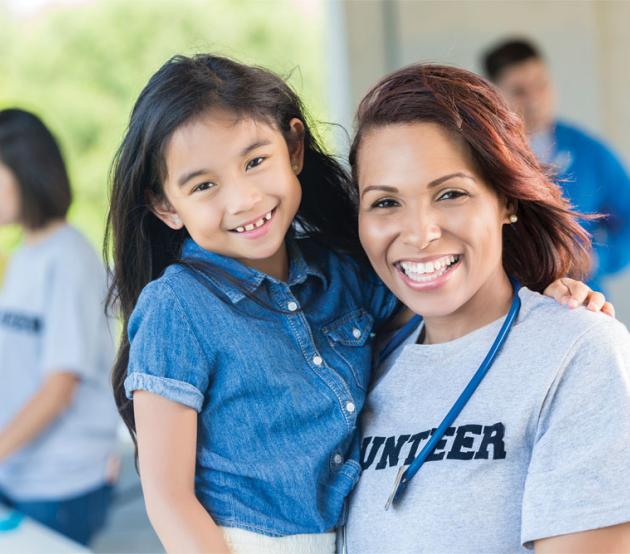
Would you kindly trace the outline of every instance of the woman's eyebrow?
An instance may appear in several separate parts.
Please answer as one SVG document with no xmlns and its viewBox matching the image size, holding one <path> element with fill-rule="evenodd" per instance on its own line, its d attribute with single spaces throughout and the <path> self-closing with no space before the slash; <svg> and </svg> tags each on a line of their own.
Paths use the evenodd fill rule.
<svg viewBox="0 0 630 554">
<path fill-rule="evenodd" d="M 467 173 L 463 172 L 456 172 L 438 178 L 428 183 L 427 187 L 430 188 L 437 186 L 453 178 L 459 177 L 460 178 L 465 178 L 476 182 L 475 178 L 471 175 Z M 381 185 L 372 185 L 367 187 L 363 190 L 361 194 L 361 198 L 368 192 L 376 190 L 377 191 L 382 191 L 386 192 L 395 193 L 399 192 L 396 187 Z"/>
<path fill-rule="evenodd" d="M 368 192 L 374 190 L 382 191 L 386 192 L 397 193 L 398 189 L 394 187 L 382 185 L 373 185 L 366 187 L 361 194 L 361 198 Z"/>
<path fill-rule="evenodd" d="M 438 178 L 428 183 L 427 187 L 430 188 L 437 186 L 453 178 L 459 177 L 460 178 L 465 178 L 476 182 L 475 178 L 471 175 L 467 173 L 463 172 L 454 172 L 456 173 L 449 174 Z"/>
</svg>

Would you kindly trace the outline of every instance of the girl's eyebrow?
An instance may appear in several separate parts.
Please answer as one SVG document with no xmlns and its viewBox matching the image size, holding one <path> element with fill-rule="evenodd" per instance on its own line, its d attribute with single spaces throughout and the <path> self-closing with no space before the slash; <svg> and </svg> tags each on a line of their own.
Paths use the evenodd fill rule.
<svg viewBox="0 0 630 554">
<path fill-rule="evenodd" d="M 463 172 L 457 172 L 455 173 L 449 174 L 438 178 L 428 183 L 427 187 L 429 188 L 437 186 L 453 178 L 459 177 L 460 178 L 465 178 L 476 182 L 473 176 L 467 173 Z M 382 185 L 373 185 L 365 188 L 361 194 L 361 198 L 368 192 L 374 190 L 382 191 L 386 192 L 397 193 L 398 189 L 394 187 Z"/>
<path fill-rule="evenodd" d="M 190 180 L 201 175 L 206 174 L 211 170 L 203 168 L 204 169 L 200 169 L 194 170 L 181 176 L 178 180 L 178 186 L 181 187 L 185 185 Z M 249 153 L 263 146 L 271 145 L 271 140 L 262 139 L 264 140 L 258 140 L 250 144 L 241 150 L 239 154 L 242 157 L 246 156 Z"/>
<path fill-rule="evenodd" d="M 246 155 L 252 151 L 257 149 L 257 148 L 271 144 L 271 141 L 267 139 L 261 139 L 263 140 L 258 140 L 244 148 L 240 153 L 241 157 L 245 156 Z"/>
</svg>

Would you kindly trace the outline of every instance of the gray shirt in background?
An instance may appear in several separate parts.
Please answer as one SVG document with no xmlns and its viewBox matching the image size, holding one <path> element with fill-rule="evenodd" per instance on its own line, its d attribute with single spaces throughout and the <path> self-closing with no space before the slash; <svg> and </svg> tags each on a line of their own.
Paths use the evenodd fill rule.
<svg viewBox="0 0 630 554">
<path fill-rule="evenodd" d="M 8 423 L 42 385 L 47 375 L 59 371 L 69 371 L 81 378 L 70 407 L 35 440 L 0 463 L 0 490 L 15 500 L 34 500 L 57 499 L 81 494 L 104 483 L 106 478 L 106 464 L 114 451 L 118 418 L 109 382 L 114 353 L 114 344 L 109 320 L 104 316 L 104 302 L 106 291 L 106 274 L 100 259 L 85 238 L 73 227 L 66 224 L 35 245 L 23 245 L 11 258 L 0 294 L 0 430 Z"/>
<path fill-rule="evenodd" d="M 481 385 L 412 481 L 400 503 L 384 511 L 399 467 L 408 464 L 422 448 L 482 362 L 502 323 L 504 318 L 453 341 L 434 345 L 417 345 L 414 337 L 392 354 L 394 361 L 378 376 L 363 413 L 362 476 L 351 500 L 346 532 L 349 554 L 424 553 L 438 554 L 522 552 L 538 539 L 603 527 L 630 521 L 630 336 L 624 326 L 612 318 L 580 309 L 571 312 L 556 302 L 526 289 L 521 289 L 522 309 L 505 345 Z"/>
</svg>

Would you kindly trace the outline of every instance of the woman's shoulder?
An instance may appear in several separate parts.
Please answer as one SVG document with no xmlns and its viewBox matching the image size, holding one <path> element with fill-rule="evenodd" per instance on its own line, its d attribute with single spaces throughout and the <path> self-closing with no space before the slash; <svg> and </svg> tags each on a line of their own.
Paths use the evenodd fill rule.
<svg viewBox="0 0 630 554">
<path fill-rule="evenodd" d="M 558 347 L 563 344 L 567 348 L 593 348 L 597 345 L 597 350 L 615 348 L 619 345 L 630 344 L 630 334 L 625 326 L 618 320 L 600 312 L 593 312 L 583 307 L 571 309 L 553 299 L 523 287 L 519 293 L 522 302 L 521 313 L 519 317 L 520 323 L 544 336 L 548 345 Z"/>
</svg>

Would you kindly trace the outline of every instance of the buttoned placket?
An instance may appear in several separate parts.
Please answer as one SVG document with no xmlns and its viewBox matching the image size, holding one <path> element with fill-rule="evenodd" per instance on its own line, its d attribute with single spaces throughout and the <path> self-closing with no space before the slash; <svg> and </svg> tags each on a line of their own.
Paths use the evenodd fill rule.
<svg viewBox="0 0 630 554">
<path fill-rule="evenodd" d="M 340 374 L 327 364 L 323 356 L 317 349 L 311 328 L 301 308 L 300 302 L 294 295 L 289 285 L 276 281 L 269 281 L 269 294 L 279 308 L 288 312 L 286 316 L 290 327 L 300 346 L 304 358 L 310 369 L 320 376 L 334 394 L 349 429 L 354 429 L 357 421 L 356 405 L 352 394 L 347 384 Z"/>
</svg>

